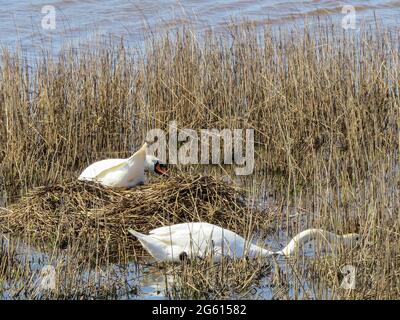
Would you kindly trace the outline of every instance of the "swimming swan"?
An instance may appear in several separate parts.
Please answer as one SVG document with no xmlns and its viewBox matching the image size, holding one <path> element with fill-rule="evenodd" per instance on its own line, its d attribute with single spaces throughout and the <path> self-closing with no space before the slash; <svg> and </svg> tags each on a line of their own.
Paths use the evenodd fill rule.
<svg viewBox="0 0 400 320">
<path fill-rule="evenodd" d="M 145 249 L 159 262 L 177 262 L 187 258 L 203 258 L 210 252 L 215 262 L 220 261 L 222 256 L 234 258 L 263 256 L 268 257 L 274 255 L 291 256 L 302 245 L 310 241 L 318 238 L 327 241 L 332 248 L 336 249 L 341 245 L 348 247 L 354 246 L 359 239 L 359 234 L 353 234 L 339 235 L 319 229 L 309 229 L 301 232 L 293 238 L 283 250 L 275 252 L 267 250 L 249 242 L 234 232 L 212 224 L 199 222 L 185 223 L 162 227 L 152 230 L 146 235 L 130 229 L 128 231 L 139 240 Z"/>
<path fill-rule="evenodd" d="M 144 182 L 144 171 L 155 172 L 162 175 L 166 175 L 166 171 L 164 167 L 156 157 L 146 154 L 147 150 L 147 142 L 143 146 L 130 157 L 126 159 L 107 159 L 96 162 L 88 166 L 79 176 L 78 180 L 89 181 L 94 181 L 108 187 L 132 187 Z"/>
</svg>

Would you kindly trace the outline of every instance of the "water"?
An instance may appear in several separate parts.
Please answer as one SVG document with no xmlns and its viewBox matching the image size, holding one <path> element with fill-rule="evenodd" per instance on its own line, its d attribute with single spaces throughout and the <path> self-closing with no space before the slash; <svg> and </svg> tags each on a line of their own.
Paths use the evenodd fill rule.
<svg viewBox="0 0 400 320">
<path fill-rule="evenodd" d="M 285 26 L 295 27 L 303 22 L 304 18 L 309 19 L 318 16 L 327 16 L 332 17 L 334 22 L 340 25 L 344 15 L 342 9 L 346 2 L 327 0 L 317 1 L 313 0 L 295 1 L 263 0 L 219 0 L 215 1 L 199 0 L 178 1 L 174 0 L 149 1 L 129 0 L 34 0 L 28 0 L 10 1 L 0 0 L 0 45 L 6 46 L 10 48 L 21 46 L 27 50 L 38 48 L 59 48 L 64 44 L 82 42 L 95 36 L 104 36 L 118 39 L 122 37 L 132 43 L 141 43 L 149 34 L 149 29 L 154 34 L 174 29 L 185 24 L 201 31 L 211 28 L 217 31 L 233 19 L 245 19 L 253 21 L 261 25 L 268 24 L 275 26 Z M 386 25 L 392 27 L 398 25 L 400 18 L 400 1 L 394 0 L 383 1 L 373 0 L 371 1 L 350 1 L 356 11 L 356 29 L 362 24 L 372 24 L 376 17 Z M 55 25 L 51 24 L 52 12 L 42 11 L 47 4 L 55 8 Z M 55 28 L 47 29 L 42 27 L 42 21 L 48 21 L 50 26 Z M 50 14 L 50 19 L 46 19 L 46 14 Z"/>
<path fill-rule="evenodd" d="M 82 265 L 73 258 L 73 254 L 67 249 L 54 252 L 45 252 L 15 237 L 0 234 L 0 251 L 13 257 L 13 268 L 26 271 L 15 274 L 23 275 L 17 280 L 13 277 L 0 282 L 0 299 L 12 299 L 16 297 L 23 299 L 31 299 L 34 293 L 35 298 L 45 298 L 46 292 L 51 292 L 52 288 L 48 290 L 43 287 L 43 282 L 48 274 L 58 274 L 54 281 L 57 285 L 59 292 L 63 292 L 60 287 L 67 288 L 72 285 L 82 289 L 82 295 L 87 298 L 146 299 L 167 299 L 172 296 L 171 289 L 176 281 L 170 269 L 160 269 L 154 264 L 141 265 L 131 262 L 123 265 L 114 263 L 107 264 L 94 269 L 87 264 Z M 246 298 L 263 299 L 271 299 L 275 297 L 275 290 L 272 284 L 273 278 L 269 271 L 257 285 L 253 286 L 250 294 Z M 282 249 L 290 239 L 285 232 L 281 231 L 265 240 L 264 246 L 275 251 Z M 282 271 L 288 275 L 292 274 L 291 265 L 286 263 L 285 258 L 279 258 L 276 263 Z M 311 241 L 304 249 L 304 255 L 310 257 L 314 256 L 316 250 Z M 64 268 L 68 265 L 73 266 L 75 274 L 64 277 L 59 274 L 66 272 Z M 305 292 L 309 292 L 307 280 L 303 278 L 302 285 Z M 294 297 L 294 289 L 290 285 L 289 290 L 289 296 Z M 74 290 L 65 291 L 73 297 Z M 100 289 L 108 288 L 105 294 Z M 43 273 L 47 269 L 51 273 Z M 16 296 L 17 291 L 21 292 Z"/>
</svg>

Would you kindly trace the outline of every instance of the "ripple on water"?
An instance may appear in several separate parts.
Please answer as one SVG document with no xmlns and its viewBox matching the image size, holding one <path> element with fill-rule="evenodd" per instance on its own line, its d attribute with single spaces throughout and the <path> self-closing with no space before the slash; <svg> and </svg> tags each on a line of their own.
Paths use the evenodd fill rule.
<svg viewBox="0 0 400 320">
<path fill-rule="evenodd" d="M 292 26 L 306 17 L 325 16 L 333 17 L 339 24 L 343 16 L 341 12 L 342 8 L 336 1 L 327 0 L 319 1 L 312 0 L 283 2 L 276 0 L 259 1 L 255 0 L 208 1 L 190 0 L 183 2 L 174 0 L 152 1 L 133 1 L 129 0 L 93 1 L 38 0 L 34 2 L 27 0 L 9 1 L 7 7 L 0 12 L 0 34 L 1 44 L 13 48 L 19 43 L 28 51 L 33 47 L 50 47 L 59 48 L 66 43 L 74 42 L 90 38 L 97 35 L 104 35 L 113 34 L 135 43 L 144 41 L 144 30 L 150 29 L 156 32 L 163 32 L 184 25 L 189 25 L 195 29 L 204 30 L 210 26 L 218 28 L 231 21 L 231 18 L 252 20 L 260 24 L 269 23 L 280 26 L 285 25 Z M 355 7 L 358 21 L 365 19 L 369 21 L 374 21 L 374 14 L 384 23 L 393 26 L 398 26 L 400 14 L 400 1 L 378 1 L 354 1 L 350 3 Z M 52 30 L 44 30 L 41 25 L 42 18 L 46 15 L 41 13 L 43 5 L 53 5 L 56 9 L 56 28 Z"/>
</svg>

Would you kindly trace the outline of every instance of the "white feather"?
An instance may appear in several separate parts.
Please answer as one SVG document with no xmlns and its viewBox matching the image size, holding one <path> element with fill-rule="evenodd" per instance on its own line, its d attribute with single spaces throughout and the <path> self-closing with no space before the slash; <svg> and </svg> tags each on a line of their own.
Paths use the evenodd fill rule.
<svg viewBox="0 0 400 320">
<path fill-rule="evenodd" d="M 154 171 L 154 163 L 158 161 L 158 159 L 150 155 L 146 155 L 147 149 L 147 144 L 145 143 L 135 154 L 128 158 L 124 159 L 107 159 L 95 162 L 87 167 L 79 176 L 78 180 L 89 181 L 94 181 L 108 187 L 132 187 L 144 182 L 144 170 Z"/>
</svg>

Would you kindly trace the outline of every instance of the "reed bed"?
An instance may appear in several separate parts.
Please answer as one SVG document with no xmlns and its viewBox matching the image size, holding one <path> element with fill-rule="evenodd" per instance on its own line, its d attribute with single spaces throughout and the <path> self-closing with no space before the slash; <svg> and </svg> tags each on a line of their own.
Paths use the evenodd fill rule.
<svg viewBox="0 0 400 320">
<path fill-rule="evenodd" d="M 145 140 L 147 131 L 154 128 L 167 129 L 170 121 L 176 121 L 179 128 L 253 128 L 255 132 L 257 173 L 282 173 L 290 185 L 309 184 L 317 177 L 324 175 L 328 179 L 340 172 L 343 178 L 356 182 L 389 155 L 398 160 L 398 110 L 399 74 L 398 33 L 387 30 L 362 30 L 358 33 L 341 33 L 327 25 L 278 33 L 267 29 L 261 34 L 250 24 L 245 26 L 233 26 L 221 37 L 210 33 L 201 38 L 189 30 L 167 35 L 149 43 L 141 50 L 128 49 L 124 44 L 103 43 L 91 48 L 64 49 L 55 57 L 42 53 L 35 59 L 25 59 L 22 53 L 2 52 L 0 80 L 0 166 L 0 184 L 11 200 L 31 187 L 55 183 L 74 176 L 88 164 L 97 159 L 128 155 Z"/>
<path fill-rule="evenodd" d="M 167 292 L 171 298 L 178 299 L 242 299 L 257 298 L 257 292 L 260 285 L 271 272 L 271 266 L 268 261 L 261 259 L 251 260 L 245 258 L 235 261 L 228 259 L 224 259 L 222 263 L 216 264 L 207 259 L 190 261 L 170 272 L 173 275 L 170 288 Z"/>
</svg>

